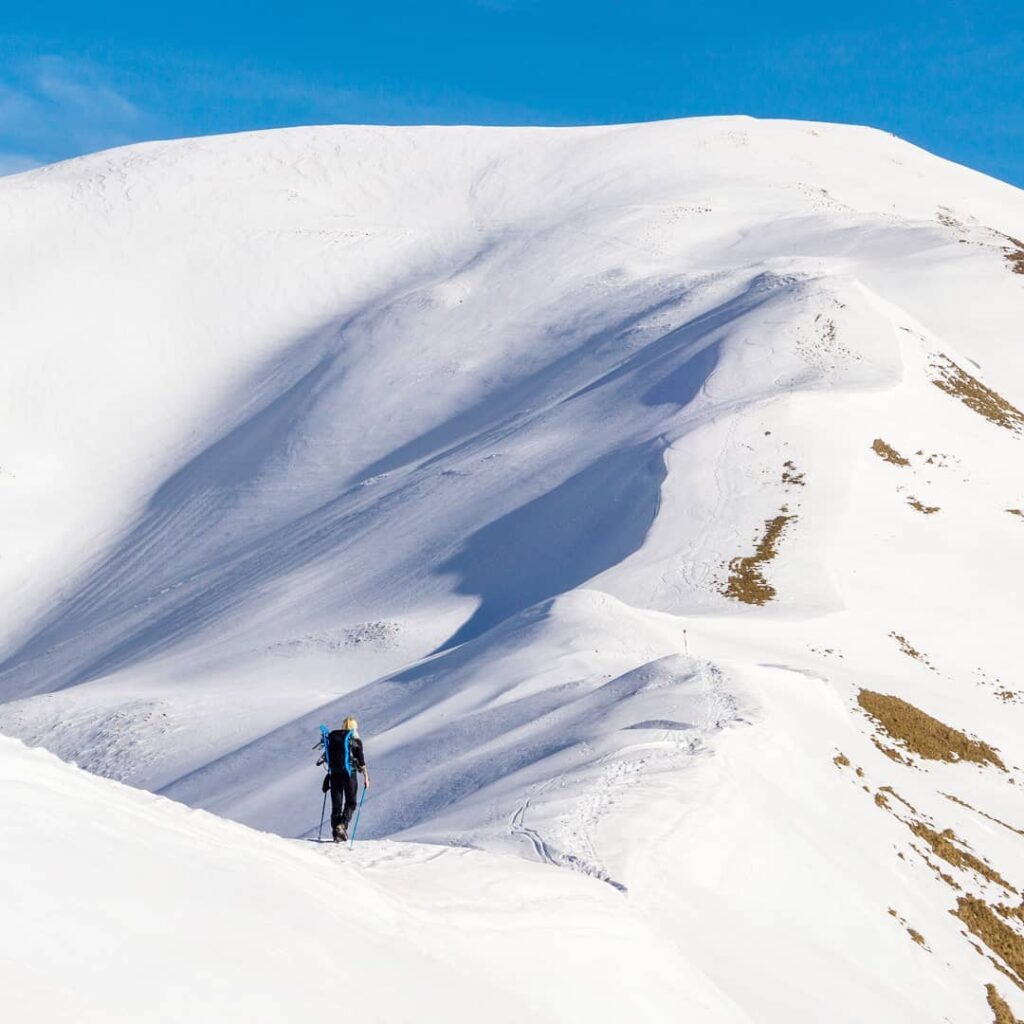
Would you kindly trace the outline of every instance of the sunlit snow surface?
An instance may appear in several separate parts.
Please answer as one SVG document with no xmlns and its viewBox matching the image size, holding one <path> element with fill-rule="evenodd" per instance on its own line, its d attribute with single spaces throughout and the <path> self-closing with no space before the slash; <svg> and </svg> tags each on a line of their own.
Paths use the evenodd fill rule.
<svg viewBox="0 0 1024 1024">
<path fill-rule="evenodd" d="M 180 976 L 150 1019 L 292 1019 L 309 1008 L 321 925 L 293 944 L 274 936 L 325 905 L 344 922 L 383 918 L 360 953 L 360 1013 L 384 1020 L 540 1020 L 990 1022 L 986 984 L 1024 1015 L 1024 963 L 981 937 L 985 912 L 1024 944 L 1024 685 L 1018 672 L 1024 545 L 1024 275 L 1024 194 L 869 129 L 731 118 L 592 129 L 314 128 L 131 147 L 0 180 L 0 338 L 0 730 L 107 776 L 288 838 L 266 837 L 76 773 L 6 741 L 0 747 L 2 838 L 27 874 L 3 931 L 32 937 L 0 959 L 0 995 L 18 1016 L 48 989 L 42 958 L 106 1021 L 124 1013 L 116 981 L 89 966 L 102 949 L 134 949 L 163 914 L 163 955 L 131 968 Z M 373 778 L 355 851 L 313 846 L 320 815 L 317 731 L 358 715 Z M 861 689 L 890 695 L 996 749 L 1004 766 L 929 760 L 912 752 L 859 709 Z M 225 970 L 187 1000 L 190 973 L 222 956 Z M 212 927 L 221 937 L 200 953 L 181 934 Z M 232 935 L 265 951 L 248 961 L 230 950 Z M 265 1005 L 251 979 L 271 977 L 274 996 Z M 64 924 L 79 940 L 45 947 Z M 163 891 L 163 874 L 191 880 Z"/>
</svg>

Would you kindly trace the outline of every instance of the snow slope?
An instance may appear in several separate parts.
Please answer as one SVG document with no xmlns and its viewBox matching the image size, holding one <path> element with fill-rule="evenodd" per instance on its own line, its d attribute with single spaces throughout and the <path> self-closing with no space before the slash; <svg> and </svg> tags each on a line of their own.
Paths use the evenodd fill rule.
<svg viewBox="0 0 1024 1024">
<path fill-rule="evenodd" d="M 635 1014 L 652 1021 L 677 1019 L 666 996 L 697 1021 L 725 1021 L 724 999 L 607 887 L 514 860 L 502 862 L 472 851 L 375 842 L 356 851 L 282 840 L 86 774 L 6 738 L 0 741 L 0 833 L 5 869 L 0 878 L 6 925 L 0 934 L 0 1010 L 5 1020 L 287 1021 L 344 1014 L 374 1023 L 419 1019 L 433 1006 L 453 1021 L 489 1020 L 610 1021 Z M 622 972 L 629 984 L 610 987 L 605 979 Z"/>
<path fill-rule="evenodd" d="M 318 774 L 311 761 L 318 723 L 359 715 L 375 780 L 361 828 L 368 839 L 480 847 L 488 870 L 518 880 L 524 859 L 552 864 L 613 896 L 708 989 L 726 1020 L 991 1021 L 994 997 L 1024 1013 L 1022 786 L 1024 694 L 1016 668 L 1024 545 L 1024 351 L 1018 341 L 1024 282 L 1024 195 L 867 128 L 715 118 L 590 129 L 313 128 L 131 147 L 0 180 L 0 323 L 9 363 L 1 406 L 0 729 L 99 773 L 285 836 L 311 835 L 319 820 Z M 655 982 L 652 1005 L 666 1011 L 678 1000 L 671 970 Z"/>
</svg>

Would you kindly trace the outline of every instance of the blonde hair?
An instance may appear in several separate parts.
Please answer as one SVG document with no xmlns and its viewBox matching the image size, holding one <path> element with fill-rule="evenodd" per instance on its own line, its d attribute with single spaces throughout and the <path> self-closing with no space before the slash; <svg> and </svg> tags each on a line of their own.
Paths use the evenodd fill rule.
<svg viewBox="0 0 1024 1024">
<path fill-rule="evenodd" d="M 358 723 L 355 717 L 351 716 L 347 716 L 343 723 L 343 729 L 358 732 Z"/>
</svg>

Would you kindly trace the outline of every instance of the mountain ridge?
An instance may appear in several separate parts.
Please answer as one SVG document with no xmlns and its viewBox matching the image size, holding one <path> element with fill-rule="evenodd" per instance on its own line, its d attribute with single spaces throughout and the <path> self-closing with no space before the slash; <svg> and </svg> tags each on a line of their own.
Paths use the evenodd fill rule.
<svg viewBox="0 0 1024 1024">
<path fill-rule="evenodd" d="M 1017 1010 L 1024 967 L 1016 957 L 1022 715 L 1013 638 L 1024 596 L 1015 568 L 1024 495 L 1014 474 L 1024 419 L 1024 350 L 1013 342 L 1022 295 L 1013 240 L 1024 235 L 1023 194 L 875 131 L 806 123 L 716 119 L 580 129 L 300 129 L 119 150 L 0 181 L 0 211 L 12 238 L 0 275 L 2 332 L 16 339 L 3 409 L 5 492 L 0 729 L 94 770 L 282 836 L 310 836 L 317 828 L 318 777 L 309 754 L 319 722 L 359 714 L 375 782 L 361 827 L 370 845 L 398 840 L 462 846 L 553 865 L 612 889 L 724 996 L 724 1019 L 861 1021 L 900 1009 L 900 1019 L 982 1021 L 989 983 Z M 963 761 L 972 741 L 996 751 L 1000 764 Z"/>
</svg>

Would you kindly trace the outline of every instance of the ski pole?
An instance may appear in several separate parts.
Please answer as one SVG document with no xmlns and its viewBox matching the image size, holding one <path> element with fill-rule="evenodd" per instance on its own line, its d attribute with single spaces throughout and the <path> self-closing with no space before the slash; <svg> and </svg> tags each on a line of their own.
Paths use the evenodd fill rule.
<svg viewBox="0 0 1024 1024">
<path fill-rule="evenodd" d="M 322 831 L 324 820 L 327 795 L 326 789 L 324 792 L 320 825 L 318 832 L 318 842 L 322 842 Z"/>
<path fill-rule="evenodd" d="M 365 785 L 364 786 L 357 808 L 350 839 L 350 850 L 354 842 L 356 833 L 358 826 L 362 805 L 366 795 L 367 789 Z"/>
</svg>

